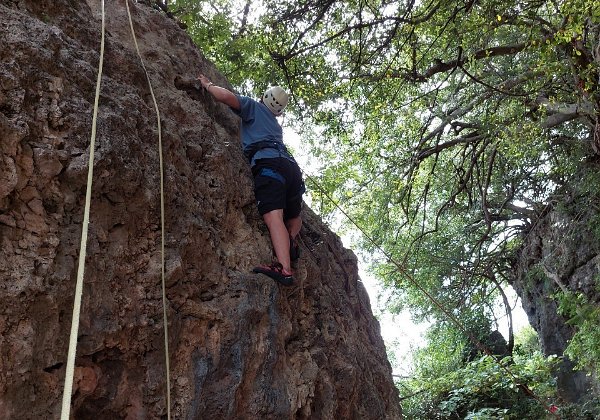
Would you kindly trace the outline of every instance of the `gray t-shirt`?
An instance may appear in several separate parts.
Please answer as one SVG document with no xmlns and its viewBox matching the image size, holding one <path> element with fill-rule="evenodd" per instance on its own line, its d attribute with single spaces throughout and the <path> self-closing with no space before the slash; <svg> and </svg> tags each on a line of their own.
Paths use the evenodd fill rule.
<svg viewBox="0 0 600 420">
<path fill-rule="evenodd" d="M 244 151 L 248 151 L 253 143 L 264 141 L 274 141 L 283 144 L 283 136 L 282 129 L 275 116 L 266 105 L 246 96 L 236 95 L 240 104 L 240 110 L 231 109 L 241 117 L 242 124 L 241 131 L 241 140 Z M 293 162 L 293 158 L 282 152 L 274 148 L 264 148 L 257 151 L 252 159 L 251 166 L 254 166 L 256 160 L 260 159 L 284 157 Z"/>
</svg>

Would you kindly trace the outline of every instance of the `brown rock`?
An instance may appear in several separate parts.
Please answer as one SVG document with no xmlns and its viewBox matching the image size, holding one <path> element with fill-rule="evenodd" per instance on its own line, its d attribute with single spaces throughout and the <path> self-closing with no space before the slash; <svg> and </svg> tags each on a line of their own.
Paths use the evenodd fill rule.
<svg viewBox="0 0 600 420">
<path fill-rule="evenodd" d="M 88 395 L 94 392 L 94 391 L 98 385 L 98 377 L 94 369 L 90 367 L 76 367 L 74 371 L 74 380 L 73 393 L 78 392 L 78 391 L 84 395 Z"/>
<path fill-rule="evenodd" d="M 14 161 L 11 157 L 7 156 L 0 156 L 0 199 L 1 199 L 9 195 L 16 187 L 18 178 L 17 177 L 16 167 Z"/>
<path fill-rule="evenodd" d="M 237 141 L 239 122 L 234 114 L 183 80 L 193 79 L 199 71 L 209 75 L 218 85 L 229 86 L 173 20 L 139 2 L 130 2 L 142 54 L 145 58 L 161 112 L 165 169 L 166 263 L 172 411 L 175 419 L 399 419 L 401 412 L 379 328 L 357 273 L 356 259 L 308 208 L 300 238 L 303 253 L 295 286 L 283 288 L 264 276 L 249 273 L 255 264 L 270 261 L 272 253 L 269 236 L 254 205 L 251 175 Z M 0 121 L 21 121 L 27 134 L 0 151 L 2 162 L 12 160 L 13 165 L 0 171 L 8 182 L 0 195 L 0 296 L 2 331 L 0 339 L 0 418 L 34 419 L 59 417 L 64 378 L 85 195 L 91 123 L 98 58 L 100 26 L 99 2 L 21 0 L 0 4 L 0 46 L 0 71 L 4 77 L 0 91 Z M 160 204 L 156 118 L 146 79 L 132 43 L 124 2 L 107 2 L 107 41 L 100 103 L 88 243 L 71 415 L 77 419 L 154 419 L 166 416 L 166 393 L 160 258 Z"/>
<path fill-rule="evenodd" d="M 11 227 L 16 227 L 16 222 L 13 216 L 12 215 L 4 214 L 0 214 L 0 223 L 4 224 Z"/>
<path fill-rule="evenodd" d="M 38 148 L 33 148 L 34 155 L 34 159 L 35 165 L 40 173 L 41 179 L 49 179 L 59 174 L 63 167 L 59 160 L 58 156 L 56 154 L 44 149 Z"/>
</svg>

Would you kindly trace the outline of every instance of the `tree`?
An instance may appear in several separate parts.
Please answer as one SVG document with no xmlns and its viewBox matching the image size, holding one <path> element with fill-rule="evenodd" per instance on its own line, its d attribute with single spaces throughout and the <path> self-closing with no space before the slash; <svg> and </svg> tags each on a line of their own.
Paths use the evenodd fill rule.
<svg viewBox="0 0 600 420">
<path fill-rule="evenodd" d="M 245 2 L 241 7 L 224 0 L 214 3 L 181 0 L 172 2 L 200 47 L 242 92 L 258 94 L 268 83 L 286 84 L 292 93 L 292 109 L 300 130 L 324 163 L 317 180 L 371 237 L 360 245 L 375 256 L 373 268 L 395 292 L 394 307 L 410 306 L 416 316 L 442 322 L 448 317 L 414 285 L 415 281 L 462 322 L 476 318 L 482 321 L 494 319 L 491 308 L 500 295 L 510 319 L 510 306 L 502 293 L 512 269 L 514 256 L 523 235 L 569 191 L 582 187 L 584 163 L 598 159 L 600 151 L 600 94 L 598 88 L 600 73 L 600 3 L 592 0 L 528 0 L 516 3 L 500 0 L 463 1 L 323 0 Z M 380 249 L 391 255 L 401 268 L 381 257 Z M 335 211 L 332 203 L 324 200 L 321 209 Z"/>
<path fill-rule="evenodd" d="M 363 247 L 372 250 L 380 246 L 404 264 L 405 273 L 383 260 L 375 270 L 399 291 L 400 303 L 412 305 L 422 316 L 444 317 L 406 278 L 408 272 L 451 310 L 459 313 L 481 307 L 481 313 L 491 317 L 489 308 L 511 270 L 511 257 L 523 232 L 549 209 L 558 193 L 575 183 L 578 164 L 598 151 L 598 55 L 600 6 L 594 1 L 529 2 L 455 2 L 327 1 L 267 2 L 274 14 L 271 56 L 278 63 L 296 97 L 311 98 L 302 102 L 303 116 L 310 115 L 319 127 L 314 146 L 328 159 L 320 180 L 377 242 L 364 241 Z"/>
<path fill-rule="evenodd" d="M 402 379 L 400 386 L 404 415 L 411 419 L 538 419 L 547 418 L 548 413 L 543 405 L 529 396 L 505 371 L 497 362 L 488 356 L 481 356 L 467 362 L 464 358 L 464 349 L 470 344 L 446 328 L 436 327 L 428 335 L 428 346 L 415 352 L 416 368 L 413 377 Z M 536 392 L 536 396 L 551 401 L 555 398 L 555 382 L 552 372 L 559 360 L 554 356 L 546 358 L 540 352 L 537 343 L 532 346 L 526 342 L 533 333 L 526 329 L 517 339 L 517 348 L 513 355 L 502 359 L 502 366 L 509 366 L 518 376 L 519 382 L 526 383 Z M 571 418 L 587 418 L 584 416 Z"/>
</svg>

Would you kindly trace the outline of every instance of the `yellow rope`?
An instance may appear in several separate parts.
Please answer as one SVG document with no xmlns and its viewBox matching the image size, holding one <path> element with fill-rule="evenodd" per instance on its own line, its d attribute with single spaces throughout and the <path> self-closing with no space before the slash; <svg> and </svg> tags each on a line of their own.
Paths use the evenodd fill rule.
<svg viewBox="0 0 600 420">
<path fill-rule="evenodd" d="M 125 0 L 130 27 L 136 51 L 147 79 L 157 118 L 159 158 L 160 184 L 160 199 L 161 221 L 161 276 L 162 290 L 163 312 L 164 336 L 165 354 L 166 376 L 167 393 L 166 397 L 167 401 L 167 415 L 169 420 L 171 419 L 170 382 L 170 367 L 169 358 L 168 335 L 167 303 L 166 298 L 165 273 L 165 254 L 164 250 L 165 238 L 165 222 L 164 199 L 164 186 L 162 140 L 160 115 L 159 110 L 152 86 L 150 78 L 139 49 L 134 29 L 128 2 L 128 0 Z"/>
<path fill-rule="evenodd" d="M 93 114 L 90 147 L 86 193 L 85 199 L 84 216 L 82 226 L 79 259 L 75 294 L 67 361 L 61 413 L 61 420 L 69 420 L 70 410 L 74 372 L 74 366 L 77 347 L 77 341 L 80 313 L 85 264 L 91 197 L 93 174 L 94 155 L 96 132 L 97 117 L 103 62 L 104 51 L 105 23 L 104 0 L 101 3 L 102 16 L 101 31 L 101 45 Z"/>
</svg>

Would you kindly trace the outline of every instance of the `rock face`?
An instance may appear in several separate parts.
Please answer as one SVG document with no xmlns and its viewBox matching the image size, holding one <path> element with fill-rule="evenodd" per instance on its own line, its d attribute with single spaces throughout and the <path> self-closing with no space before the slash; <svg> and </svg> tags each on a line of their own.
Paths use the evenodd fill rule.
<svg viewBox="0 0 600 420">
<path fill-rule="evenodd" d="M 130 3 L 135 29 L 161 112 L 165 169 L 166 263 L 173 418 L 182 419 L 399 419 L 401 412 L 383 342 L 366 293 L 358 277 L 356 259 L 308 208 L 300 239 L 302 254 L 296 285 L 287 289 L 249 271 L 256 263 L 271 261 L 270 237 L 255 208 L 250 173 L 239 146 L 237 119 L 230 111 L 183 81 L 203 72 L 218 84 L 229 86 L 172 20 L 146 6 Z M 60 410 L 82 222 L 93 105 L 100 46 L 100 1 L 2 0 L 0 10 L 0 419 L 57 418 Z M 74 419 L 154 419 L 166 416 L 166 391 L 160 277 L 159 175 L 156 118 L 144 72 L 134 49 L 124 2 L 106 1 L 106 48 L 98 120 L 98 128 L 87 257 L 71 413 Z"/>
<path fill-rule="evenodd" d="M 520 297 L 531 324 L 537 330 L 544 354 L 562 356 L 575 331 L 574 326 L 567 324 L 567 320 L 559 314 L 557 301 L 553 297 L 557 292 L 566 291 L 584 294 L 591 302 L 600 303 L 598 280 L 600 273 L 599 209 L 598 193 L 582 196 L 572 192 L 560 197 L 558 203 L 536 222 L 526 236 L 515 267 L 514 287 Z M 590 391 L 596 387 L 595 394 L 600 389 L 597 382 L 581 371 L 573 371 L 574 363 L 566 358 L 557 374 L 557 387 L 562 397 L 569 402 L 578 402 L 584 397 L 590 396 Z M 589 162 L 583 166 L 581 170 L 598 171 L 598 163 Z"/>
</svg>

